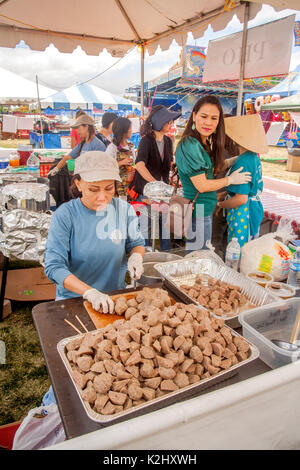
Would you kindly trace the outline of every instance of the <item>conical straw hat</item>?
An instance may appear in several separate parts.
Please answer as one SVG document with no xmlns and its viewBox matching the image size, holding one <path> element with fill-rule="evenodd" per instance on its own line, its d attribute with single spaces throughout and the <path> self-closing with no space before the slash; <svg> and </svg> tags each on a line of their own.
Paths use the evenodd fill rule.
<svg viewBox="0 0 300 470">
<path fill-rule="evenodd" d="M 226 135 L 239 145 L 250 151 L 257 153 L 263 154 L 268 153 L 268 148 L 267 141 L 263 125 L 260 117 L 257 113 L 252 115 L 249 115 L 230 117 L 224 119 L 225 125 L 225 131 Z"/>
</svg>

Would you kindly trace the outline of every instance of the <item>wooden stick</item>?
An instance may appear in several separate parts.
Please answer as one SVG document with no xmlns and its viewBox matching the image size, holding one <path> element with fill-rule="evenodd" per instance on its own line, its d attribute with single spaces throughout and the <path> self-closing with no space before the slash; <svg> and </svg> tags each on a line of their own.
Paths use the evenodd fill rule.
<svg viewBox="0 0 300 470">
<path fill-rule="evenodd" d="M 66 319 L 63 320 L 68 324 L 77 332 L 82 335 L 83 333 L 78 329 L 70 322 Z"/>
<path fill-rule="evenodd" d="M 87 333 L 88 332 L 87 328 L 85 326 L 78 316 L 76 314 L 75 317 L 84 329 Z"/>
<path fill-rule="evenodd" d="M 294 343 L 298 336 L 300 325 L 300 306 L 298 310 L 298 311 L 294 325 L 292 333 L 290 340 L 290 343 Z"/>
</svg>

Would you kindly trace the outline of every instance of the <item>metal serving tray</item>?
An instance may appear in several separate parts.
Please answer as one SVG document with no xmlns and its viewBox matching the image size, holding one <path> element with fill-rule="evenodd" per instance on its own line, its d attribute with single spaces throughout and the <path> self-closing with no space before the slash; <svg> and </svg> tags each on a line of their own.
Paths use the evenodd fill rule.
<svg viewBox="0 0 300 470">
<path fill-rule="evenodd" d="M 278 297 L 236 271 L 224 265 L 219 264 L 211 259 L 202 259 L 194 258 L 192 259 L 186 259 L 170 262 L 154 264 L 154 268 L 160 273 L 166 284 L 177 296 L 187 303 L 193 303 L 200 307 L 204 308 L 201 304 L 187 294 L 180 286 L 183 284 L 193 286 L 197 275 L 206 275 L 215 279 L 240 287 L 242 292 L 248 299 L 249 303 L 257 307 L 280 301 Z M 228 316 L 229 315 L 218 316 L 211 312 L 214 317 L 224 319 L 227 325 L 233 328 L 240 327 L 240 323 L 238 319 L 240 313 L 248 312 L 252 307 L 244 307 L 234 315 Z"/>
<path fill-rule="evenodd" d="M 102 425 L 108 425 L 113 423 L 126 420 L 128 418 L 133 418 L 146 413 L 157 410 L 164 407 L 202 394 L 203 391 L 237 374 L 242 366 L 243 367 L 259 357 L 259 351 L 255 345 L 247 341 L 250 346 L 250 355 L 248 359 L 233 366 L 229 369 L 221 372 L 210 378 L 204 379 L 199 382 L 170 393 L 161 397 L 156 398 L 146 403 L 132 407 L 131 409 L 112 415 L 105 416 L 94 411 L 89 404 L 82 399 L 79 388 L 72 377 L 72 370 L 68 359 L 66 355 L 66 345 L 71 341 L 84 335 L 78 335 L 62 339 L 57 345 L 57 349 L 62 360 L 67 370 L 77 392 L 84 409 L 90 419 Z M 234 336 L 243 337 L 230 328 L 229 328 Z M 101 329 L 88 332 L 92 334 L 98 334 Z"/>
</svg>

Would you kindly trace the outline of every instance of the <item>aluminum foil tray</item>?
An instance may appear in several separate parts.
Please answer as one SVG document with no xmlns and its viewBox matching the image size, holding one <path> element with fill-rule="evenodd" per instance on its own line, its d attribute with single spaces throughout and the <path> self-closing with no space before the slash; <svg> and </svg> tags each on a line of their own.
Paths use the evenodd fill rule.
<svg viewBox="0 0 300 470">
<path fill-rule="evenodd" d="M 257 347 L 247 340 L 247 342 L 250 346 L 250 355 L 247 360 L 240 362 L 229 369 L 221 372 L 210 378 L 204 379 L 199 382 L 175 391 L 161 397 L 156 398 L 146 403 L 135 406 L 128 410 L 112 415 L 105 416 L 94 411 L 89 404 L 82 399 L 79 388 L 72 377 L 72 370 L 68 359 L 66 355 L 66 344 L 83 335 L 77 335 L 61 340 L 57 345 L 57 349 L 62 360 L 79 397 L 82 405 L 89 418 L 94 421 L 103 425 L 107 425 L 126 420 L 128 418 L 133 418 L 139 416 L 148 412 L 155 411 L 161 408 L 202 394 L 203 391 L 230 378 L 238 373 L 240 369 L 259 357 L 259 351 Z M 231 330 L 232 335 L 242 337 L 236 331 Z M 98 334 L 101 329 L 97 329 L 88 333 Z"/>
<path fill-rule="evenodd" d="M 199 302 L 191 297 L 180 287 L 182 284 L 193 285 L 198 275 L 203 275 L 203 279 L 211 277 L 229 284 L 240 287 L 243 294 L 248 298 L 249 302 L 241 310 L 230 316 L 226 315 L 218 316 L 211 312 L 211 314 L 217 318 L 223 318 L 226 322 L 227 326 L 234 328 L 241 326 L 238 319 L 240 313 L 246 312 L 255 307 L 269 304 L 280 301 L 278 297 L 236 271 L 226 266 L 218 263 L 211 259 L 194 259 L 186 259 L 170 262 L 154 264 L 154 268 L 160 273 L 166 284 L 177 296 L 187 303 L 193 303 L 203 308 Z"/>
</svg>

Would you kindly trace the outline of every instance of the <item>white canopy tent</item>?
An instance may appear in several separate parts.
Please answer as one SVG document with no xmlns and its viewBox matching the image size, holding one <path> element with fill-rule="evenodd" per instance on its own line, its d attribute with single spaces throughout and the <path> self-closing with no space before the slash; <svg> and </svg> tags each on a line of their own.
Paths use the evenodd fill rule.
<svg viewBox="0 0 300 470">
<path fill-rule="evenodd" d="M 0 67 L 0 104 L 15 105 L 22 103 L 29 103 L 37 99 L 37 88 L 36 83 L 26 79 L 21 76 Z M 39 91 L 40 97 L 45 98 L 57 92 L 55 90 L 50 88 L 39 85 Z"/>
<path fill-rule="evenodd" d="M 53 0 L 49 2 L 43 2 L 42 8 L 39 0 L 28 0 L 24 3 L 17 0 L 0 0 L 0 46 L 15 47 L 22 39 L 34 50 L 44 50 L 51 42 L 62 52 L 72 52 L 79 44 L 86 53 L 97 55 L 105 48 L 115 57 L 124 55 L 133 46 L 140 45 L 141 55 L 141 102 L 144 103 L 144 52 L 146 47 L 149 54 L 153 54 L 159 45 L 163 51 L 168 49 L 173 39 L 180 45 L 185 45 L 188 32 L 192 32 L 195 39 L 201 37 L 209 23 L 215 32 L 224 29 L 235 13 L 243 23 L 245 32 L 248 21 L 254 18 L 264 3 L 271 5 L 277 10 L 288 8 L 299 9 L 299 0 L 252 0 L 243 4 L 238 0 L 161 0 L 112 0 L 108 2 L 104 0 L 86 0 L 83 5 L 80 0 Z M 243 57 L 241 63 L 241 76 L 243 69 Z"/>
</svg>

